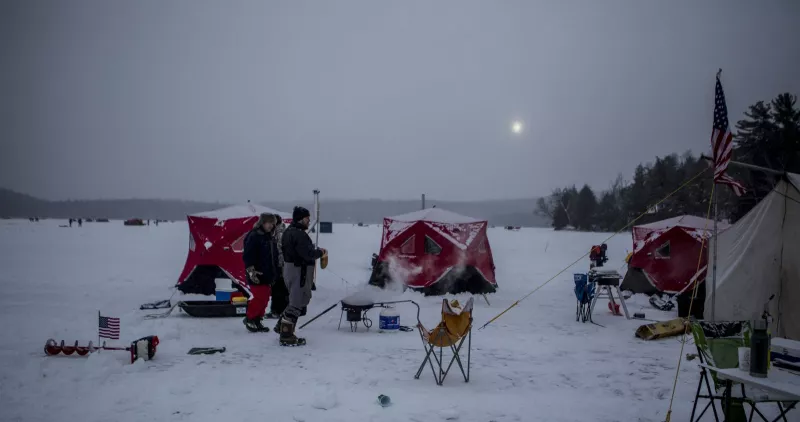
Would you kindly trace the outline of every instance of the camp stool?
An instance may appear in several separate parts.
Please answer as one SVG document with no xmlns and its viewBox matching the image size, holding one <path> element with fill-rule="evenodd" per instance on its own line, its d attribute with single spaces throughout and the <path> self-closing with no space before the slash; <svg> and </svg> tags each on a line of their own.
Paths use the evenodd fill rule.
<svg viewBox="0 0 800 422">
<path fill-rule="evenodd" d="M 595 283 L 589 283 L 587 274 L 579 274 L 575 273 L 574 278 L 575 287 L 574 290 L 577 300 L 576 313 L 576 321 L 586 322 L 586 321 L 590 320 L 590 305 L 595 293 Z"/>
<path fill-rule="evenodd" d="M 722 369 L 738 367 L 738 347 L 750 347 L 750 326 L 748 322 L 744 321 L 710 322 L 692 320 L 691 328 L 698 354 L 701 363 Z M 744 384 L 739 383 L 740 389 L 732 388 L 731 414 L 725 417 L 726 422 L 740 420 L 744 420 L 744 409 L 743 404 L 747 403 L 751 408 L 747 421 L 753 421 L 754 412 L 758 414 L 763 421 L 770 422 L 757 407 L 757 404 L 768 403 L 776 403 L 781 413 L 774 421 L 782 420 L 788 422 L 784 414 L 794 408 L 798 402 L 791 399 L 782 398 L 755 388 L 749 388 L 751 396 L 747 396 Z M 720 418 L 714 402 L 719 399 L 721 406 L 724 402 L 725 382 L 717 378 L 717 373 L 701 366 L 700 370 L 701 374 L 696 391 L 690 422 L 699 421 L 711 406 L 716 422 L 720 422 Z M 695 419 L 699 399 L 710 400 Z M 704 384 L 707 394 L 700 394 Z M 785 409 L 782 402 L 788 403 Z"/>
<path fill-rule="evenodd" d="M 417 325 L 426 353 L 425 357 L 414 378 L 418 380 L 426 364 L 429 364 L 438 386 L 442 384 L 454 361 L 458 364 L 464 378 L 465 382 L 469 382 L 470 363 L 471 353 L 472 314 L 474 299 L 471 297 L 463 308 L 457 311 L 458 302 L 454 300 L 452 305 L 444 298 L 442 302 L 442 319 L 435 328 L 428 331 L 419 320 Z M 467 360 L 465 369 L 459 354 L 466 339 L 467 343 Z M 444 359 L 443 352 L 444 348 L 449 348 L 452 353 L 452 357 L 445 370 L 444 366 Z M 435 352 L 438 347 L 438 356 Z"/>
</svg>

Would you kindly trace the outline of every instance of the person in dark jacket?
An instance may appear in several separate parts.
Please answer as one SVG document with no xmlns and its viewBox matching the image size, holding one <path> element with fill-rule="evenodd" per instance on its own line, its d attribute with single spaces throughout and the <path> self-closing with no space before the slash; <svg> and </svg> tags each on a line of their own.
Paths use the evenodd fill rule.
<svg viewBox="0 0 800 422">
<path fill-rule="evenodd" d="M 273 234 L 273 240 L 278 253 L 278 264 L 279 268 L 276 281 L 272 287 L 271 295 L 270 310 L 266 317 L 269 319 L 278 319 L 274 329 L 276 332 L 280 332 L 280 317 L 289 303 L 289 293 L 284 281 L 282 271 L 284 265 L 284 261 L 281 247 L 282 235 L 285 230 L 285 225 L 279 215 L 276 215 L 276 225 Z"/>
<path fill-rule="evenodd" d="M 246 271 L 249 297 L 244 325 L 250 332 L 268 332 L 269 328 L 263 326 L 262 322 L 270 297 L 271 287 L 278 278 L 277 273 L 279 269 L 277 251 L 272 232 L 275 225 L 275 215 L 264 213 L 259 218 L 254 227 L 245 237 L 243 255 L 244 264 Z"/>
<path fill-rule="evenodd" d="M 328 253 L 325 249 L 315 247 L 306 231 L 309 227 L 310 213 L 307 209 L 299 206 L 293 209 L 293 220 L 290 226 L 283 232 L 281 244 L 284 262 L 283 274 L 285 284 L 289 292 L 289 304 L 280 319 L 280 345 L 293 346 L 306 344 L 305 339 L 296 337 L 294 332 L 297 321 L 311 300 L 312 292 L 313 273 L 315 268 L 315 261 Z"/>
</svg>

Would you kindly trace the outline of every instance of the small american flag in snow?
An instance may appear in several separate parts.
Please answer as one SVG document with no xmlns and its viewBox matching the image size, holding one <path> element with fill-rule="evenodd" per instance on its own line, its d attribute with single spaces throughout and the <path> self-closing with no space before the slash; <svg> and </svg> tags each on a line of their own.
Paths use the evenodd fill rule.
<svg viewBox="0 0 800 422">
<path fill-rule="evenodd" d="M 107 317 L 99 315 L 99 337 L 109 339 L 118 340 L 120 335 L 120 319 L 115 317 Z"/>
</svg>

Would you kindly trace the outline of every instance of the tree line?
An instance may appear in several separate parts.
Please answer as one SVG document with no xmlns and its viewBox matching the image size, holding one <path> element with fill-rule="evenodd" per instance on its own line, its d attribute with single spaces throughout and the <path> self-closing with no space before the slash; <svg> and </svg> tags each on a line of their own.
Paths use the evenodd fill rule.
<svg viewBox="0 0 800 422">
<path fill-rule="evenodd" d="M 681 155 L 673 154 L 656 158 L 654 162 L 638 165 L 630 182 L 620 174 L 607 190 L 596 192 L 588 185 L 557 188 L 548 196 L 538 199 L 535 213 L 549 219 L 556 230 L 571 228 L 583 231 L 616 231 L 622 229 L 632 220 L 645 213 L 635 224 L 643 224 L 681 215 L 694 215 L 704 217 L 708 214 L 713 184 L 709 162 L 690 152 Z M 797 107 L 797 96 L 784 92 L 769 102 L 759 101 L 748 108 L 743 119 L 735 124 L 733 160 L 777 170 L 800 173 L 800 111 Z M 777 180 L 775 175 L 742 167 L 728 166 L 728 174 L 742 183 L 748 191 L 739 198 L 726 186 L 717 184 L 719 218 L 734 222 L 743 216 L 771 191 Z M 658 202 L 705 170 L 702 175 L 662 202 Z"/>
</svg>

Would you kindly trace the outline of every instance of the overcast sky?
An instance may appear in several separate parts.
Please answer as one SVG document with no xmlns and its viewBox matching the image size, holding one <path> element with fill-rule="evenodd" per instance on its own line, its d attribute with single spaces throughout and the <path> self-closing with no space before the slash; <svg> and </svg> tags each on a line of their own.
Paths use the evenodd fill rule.
<svg viewBox="0 0 800 422">
<path fill-rule="evenodd" d="M 151 1 L 6 1 L 0 2 L 0 186 L 49 199 L 126 198 L 166 198 L 231 201 L 308 198 L 315 187 L 327 198 L 416 198 L 423 192 L 434 198 L 464 200 L 539 196 L 558 186 L 575 183 L 604 189 L 619 171 L 629 177 L 637 163 L 673 152 L 707 152 L 712 120 L 714 75 L 721 66 L 732 125 L 749 104 L 785 92 L 800 94 L 800 1 L 522 1 Z M 524 121 L 524 131 L 517 136 L 509 130 L 514 119 Z"/>
</svg>

